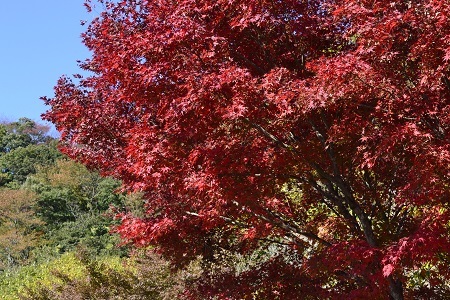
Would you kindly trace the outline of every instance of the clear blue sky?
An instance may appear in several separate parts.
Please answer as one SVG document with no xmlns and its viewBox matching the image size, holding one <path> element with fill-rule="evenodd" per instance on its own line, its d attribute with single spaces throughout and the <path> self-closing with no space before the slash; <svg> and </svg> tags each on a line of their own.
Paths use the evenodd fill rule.
<svg viewBox="0 0 450 300">
<path fill-rule="evenodd" d="M 60 76 L 64 74 L 71 75 L 80 72 L 76 62 L 89 57 L 89 53 L 81 41 L 80 35 L 87 27 L 79 25 L 81 20 L 89 20 L 95 17 L 95 13 L 88 14 L 83 5 L 83 0 L 23 0 L 19 1 L 1 1 L 0 24 L 1 41 L 0 48 L 0 121 L 12 121 L 22 117 L 27 117 L 40 122 L 40 115 L 48 109 L 38 97 L 45 96 L 53 96 L 53 87 Z"/>
</svg>

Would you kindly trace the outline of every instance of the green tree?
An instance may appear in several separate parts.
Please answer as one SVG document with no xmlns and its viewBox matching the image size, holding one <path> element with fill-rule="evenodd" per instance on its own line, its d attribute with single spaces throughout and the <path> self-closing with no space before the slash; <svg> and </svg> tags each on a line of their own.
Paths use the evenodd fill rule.
<svg viewBox="0 0 450 300">
<path fill-rule="evenodd" d="M 0 189 L 0 265 L 1 269 L 13 267 L 25 262 L 30 256 L 30 251 L 39 241 L 40 232 L 36 230 L 42 223 L 37 217 L 33 210 L 36 198 L 34 194 L 28 191 L 22 190 Z"/>
<path fill-rule="evenodd" d="M 40 124 L 28 118 L 20 118 L 17 122 L 5 122 L 0 125 L 0 152 L 9 152 L 17 148 L 21 147 L 25 147 L 31 144 L 37 144 L 48 143 L 52 138 L 48 135 L 49 127 L 45 125 Z"/>
<path fill-rule="evenodd" d="M 20 118 L 17 122 L 5 122 L 0 124 L 0 187 L 7 184 L 11 187 L 18 187 L 26 180 L 27 176 L 36 172 L 36 166 L 51 164 L 57 158 L 62 156 L 56 147 L 57 141 L 48 135 L 49 130 L 48 126 L 37 123 L 30 119 L 26 118 Z"/>
<path fill-rule="evenodd" d="M 60 159 L 53 165 L 48 164 L 38 168 L 38 172 L 34 175 L 30 177 L 26 186 L 38 194 L 37 211 L 43 220 L 50 224 L 57 225 L 69 221 L 74 221 L 86 213 L 96 215 L 102 213 L 108 209 L 110 205 L 122 205 L 124 196 L 114 192 L 120 187 L 120 182 L 114 179 L 101 177 L 98 173 L 90 171 L 84 166 L 71 160 Z"/>
<path fill-rule="evenodd" d="M 109 234 L 113 222 L 112 217 L 105 214 L 110 205 L 123 206 L 125 195 L 114 192 L 120 187 L 120 182 L 111 178 L 103 178 L 98 173 L 88 170 L 85 166 L 70 160 L 60 159 L 53 165 L 47 165 L 39 167 L 37 173 L 29 177 L 25 185 L 26 188 L 31 190 L 37 194 L 37 204 L 35 208 L 37 214 L 47 225 L 45 226 L 47 245 L 39 250 L 41 256 L 56 255 L 73 250 L 76 246 L 83 245 L 91 255 L 109 255 L 114 254 L 123 255 L 126 248 L 116 247 L 119 242 L 117 236 Z"/>
<path fill-rule="evenodd" d="M 54 143 L 49 144 L 30 144 L 24 147 L 18 147 L 0 156 L 0 171 L 2 175 L 0 178 L 0 186 L 8 183 L 11 184 L 22 184 L 30 174 L 34 174 L 36 171 L 36 167 L 40 165 L 47 165 L 51 164 L 59 157 L 61 157 L 61 153 L 55 147 Z"/>
</svg>

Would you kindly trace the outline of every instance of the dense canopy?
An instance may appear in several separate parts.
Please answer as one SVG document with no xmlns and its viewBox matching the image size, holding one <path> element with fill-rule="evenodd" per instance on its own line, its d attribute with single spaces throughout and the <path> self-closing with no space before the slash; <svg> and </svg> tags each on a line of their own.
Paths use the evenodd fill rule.
<svg viewBox="0 0 450 300">
<path fill-rule="evenodd" d="M 417 299 L 439 299 L 450 292 L 449 254 L 450 114 L 450 2 L 442 1 L 267 0 L 259 1 L 211 0 L 126 0 L 122 1 L 98 1 L 105 9 L 89 26 L 84 36 L 84 43 L 92 52 L 92 58 L 80 64 L 83 69 L 92 72 L 89 77 L 60 78 L 55 97 L 44 99 L 51 108 L 45 115 L 62 132 L 63 152 L 91 167 L 123 180 L 125 188 L 145 192 L 147 214 L 141 218 L 123 212 L 119 231 L 124 238 L 139 245 L 154 244 L 180 268 L 199 257 L 216 265 L 187 295 L 226 299 L 308 299 Z M 236 261 L 247 261 L 247 267 L 238 268 Z"/>
</svg>

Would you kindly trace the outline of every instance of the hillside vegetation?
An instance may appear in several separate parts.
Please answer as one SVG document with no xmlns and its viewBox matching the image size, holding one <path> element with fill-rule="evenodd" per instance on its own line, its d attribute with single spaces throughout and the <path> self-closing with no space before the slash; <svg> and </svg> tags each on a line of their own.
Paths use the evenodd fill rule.
<svg viewBox="0 0 450 300">
<path fill-rule="evenodd" d="M 116 222 L 113 210 L 131 210 L 137 212 L 142 209 L 142 199 L 137 195 L 126 195 L 119 192 L 120 182 L 108 177 L 103 177 L 93 170 L 89 170 L 84 166 L 69 159 L 60 153 L 57 148 L 58 140 L 48 135 L 49 128 L 26 118 L 22 118 L 17 121 L 0 124 L 0 299 L 162 299 L 163 295 L 173 296 L 181 290 L 181 279 L 170 272 L 168 264 L 158 256 L 148 251 L 139 251 L 131 255 L 127 245 L 121 245 L 119 239 L 112 231 Z"/>
</svg>

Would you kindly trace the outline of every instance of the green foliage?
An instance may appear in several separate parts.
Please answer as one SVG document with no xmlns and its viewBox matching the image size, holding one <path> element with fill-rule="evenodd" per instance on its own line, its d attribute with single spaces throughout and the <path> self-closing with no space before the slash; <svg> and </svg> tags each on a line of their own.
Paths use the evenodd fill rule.
<svg viewBox="0 0 450 300">
<path fill-rule="evenodd" d="M 12 188 L 19 188 L 22 183 L 26 180 L 27 176 L 36 172 L 37 165 L 47 165 L 53 163 L 57 158 L 62 156 L 56 148 L 56 143 L 54 139 L 47 135 L 49 127 L 44 125 L 39 124 L 27 118 L 20 118 L 17 122 L 5 123 L 0 124 L 0 186 L 7 185 Z"/>
<path fill-rule="evenodd" d="M 53 140 L 50 136 L 47 135 L 50 127 L 40 124 L 39 124 L 30 119 L 26 118 L 20 118 L 17 122 L 5 123 L 0 124 L 0 152 L 6 153 L 11 151 L 20 147 L 25 147 L 29 145 L 36 144 L 46 144 Z"/>
<path fill-rule="evenodd" d="M 73 251 L 81 246 L 86 250 L 84 251 L 92 257 L 117 255 L 118 256 L 126 256 L 127 252 L 127 247 L 119 247 L 120 241 L 117 236 L 110 233 L 111 219 L 103 215 L 87 214 L 81 216 L 74 221 L 66 222 L 57 227 L 54 226 L 48 230 L 45 236 L 46 240 L 46 244 L 35 250 L 35 254 L 40 260 L 44 260 L 49 257 L 56 257 L 67 252 Z"/>
<path fill-rule="evenodd" d="M 133 215 L 137 217 L 144 218 L 146 210 L 145 206 L 145 202 L 144 193 L 136 192 L 134 193 L 130 193 L 126 195 L 125 200 L 124 199 L 125 210 L 129 212 Z"/>
<path fill-rule="evenodd" d="M 119 242 L 117 236 L 111 235 L 110 230 L 113 222 L 111 216 L 105 215 L 110 205 L 122 206 L 125 196 L 114 192 L 120 185 L 119 181 L 108 178 L 103 178 L 98 173 L 90 171 L 82 165 L 70 160 L 60 159 L 55 164 L 39 167 L 37 174 L 28 177 L 25 187 L 37 193 L 37 204 L 35 209 L 39 217 L 46 222 L 45 231 L 46 245 L 35 250 L 36 256 L 42 259 L 59 255 L 68 251 L 72 251 L 78 246 L 83 246 L 91 256 L 115 255 L 124 256 L 127 248 L 117 246 Z"/>
<path fill-rule="evenodd" d="M 24 293 L 26 289 L 34 289 L 39 286 L 44 286 L 49 287 L 59 282 L 56 276 L 52 274 L 51 270 L 57 269 L 61 272 L 68 274 L 73 278 L 78 278 L 82 276 L 84 271 L 83 266 L 81 265 L 76 257 L 75 253 L 71 252 L 72 253 L 67 253 L 55 259 L 37 264 L 28 265 L 16 270 L 9 270 L 0 274 L 0 299 L 5 300 L 12 300 L 19 299 L 19 294 Z"/>
<path fill-rule="evenodd" d="M 174 286 L 174 279 L 170 276 L 168 265 L 160 259 L 142 258 L 148 265 L 143 265 L 137 260 L 127 260 L 128 248 L 118 246 L 119 240 L 117 236 L 111 234 L 110 230 L 114 222 L 109 210 L 110 206 L 124 207 L 135 212 L 143 212 L 145 206 L 141 195 L 126 195 L 115 192 L 120 186 L 120 182 L 111 178 L 105 178 L 81 165 L 62 157 L 56 146 L 58 142 L 46 135 L 48 128 L 37 124 L 28 119 L 21 119 L 17 122 L 0 124 L 0 187 L 0 233 L 0 299 L 19 299 L 19 295 L 25 299 L 36 299 L 26 297 L 42 297 L 38 299 L 99 299 L 115 295 L 117 299 L 163 299 L 159 295 Z M 61 298 L 50 298 L 41 293 L 55 296 L 54 292 L 56 287 Z M 74 253 L 84 248 L 82 256 L 76 257 Z M 125 291 L 133 293 L 135 298 L 127 298 Z M 129 262 L 126 267 L 122 266 L 121 261 Z M 99 290 L 99 284 L 106 287 Z M 24 295 L 25 291 L 30 292 L 29 296 Z"/>
<path fill-rule="evenodd" d="M 35 202 L 35 195 L 27 191 L 21 190 L 0 189 L 0 265 L 1 269 L 14 267 L 27 261 L 30 256 L 30 250 L 39 243 L 38 239 L 40 234 L 36 229 L 41 223 L 39 219 L 35 216 L 33 209 Z"/>
<path fill-rule="evenodd" d="M 0 170 L 3 175 L 1 178 L 0 185 L 15 183 L 22 184 L 30 174 L 34 174 L 38 165 L 48 165 L 53 163 L 57 158 L 61 156 L 60 152 L 52 145 L 43 144 L 35 145 L 31 144 L 27 146 L 16 148 L 0 156 Z"/>
<path fill-rule="evenodd" d="M 58 226 L 63 223 L 68 221 L 73 222 L 87 214 L 100 214 L 107 210 L 110 205 L 122 205 L 124 196 L 114 192 L 120 185 L 119 181 L 108 178 L 101 177 L 98 173 L 90 171 L 82 165 L 69 160 L 60 159 L 53 165 L 49 165 L 39 168 L 37 173 L 29 178 L 27 182 L 27 187 L 37 193 L 38 197 L 38 202 L 37 211 L 41 218 L 51 226 Z"/>
<path fill-rule="evenodd" d="M 26 287 L 20 298 L 31 300 L 51 300 L 74 299 L 151 299 L 155 300 L 162 299 L 179 299 L 178 297 L 183 290 L 185 281 L 187 277 L 183 274 L 179 273 L 177 274 L 171 273 L 168 263 L 156 255 L 150 253 L 147 255 L 126 260 L 123 264 L 118 264 L 116 260 L 104 260 L 100 261 L 91 259 L 86 253 L 82 252 L 77 255 L 78 265 L 82 267 L 83 272 L 82 276 L 73 276 L 70 271 L 65 271 L 60 268 L 54 268 L 51 272 L 57 280 L 54 280 L 52 286 L 46 283 L 30 285 Z"/>
</svg>

